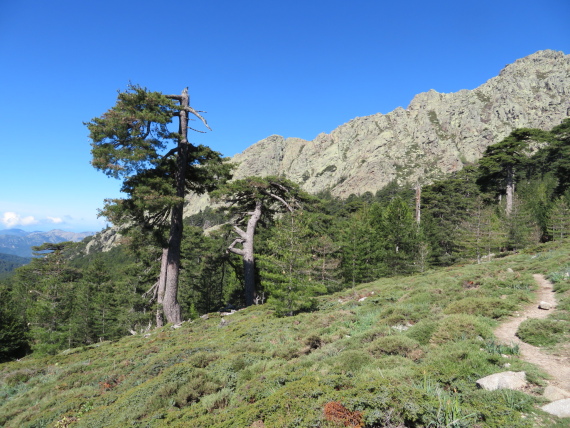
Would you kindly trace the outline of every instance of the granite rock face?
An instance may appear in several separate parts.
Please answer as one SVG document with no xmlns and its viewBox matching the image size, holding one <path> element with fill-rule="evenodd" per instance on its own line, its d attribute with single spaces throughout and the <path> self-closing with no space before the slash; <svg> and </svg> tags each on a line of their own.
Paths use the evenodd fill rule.
<svg viewBox="0 0 570 428">
<path fill-rule="evenodd" d="M 340 126 L 329 134 L 321 133 L 313 141 L 272 135 L 256 143 L 231 159 L 239 165 L 233 174 L 236 179 L 252 176 L 282 175 L 302 185 L 305 190 L 312 193 L 330 189 L 333 195 L 347 197 L 352 193 L 361 194 L 367 191 L 376 192 L 392 180 L 413 185 L 417 183 L 426 184 L 479 159 L 487 147 L 502 140 L 515 128 L 530 127 L 548 130 L 570 115 L 570 55 L 546 49 L 519 60 L 507 66 L 495 77 L 473 90 L 463 90 L 453 93 L 439 93 L 434 90 L 416 95 L 406 109 L 400 107 L 389 113 L 356 118 Z M 188 214 L 198 211 L 209 203 L 204 199 L 193 198 Z"/>
</svg>

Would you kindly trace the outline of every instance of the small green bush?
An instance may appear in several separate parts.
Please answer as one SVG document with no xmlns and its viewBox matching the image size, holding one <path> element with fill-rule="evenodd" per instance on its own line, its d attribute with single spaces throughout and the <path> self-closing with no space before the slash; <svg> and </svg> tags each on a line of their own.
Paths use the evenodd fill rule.
<svg viewBox="0 0 570 428">
<path fill-rule="evenodd" d="M 518 344 L 515 344 L 511 346 L 497 343 L 493 339 L 485 341 L 484 349 L 491 354 L 504 355 L 519 355 L 520 351 L 520 348 Z"/>
<path fill-rule="evenodd" d="M 453 341 L 461 339 L 473 339 L 481 336 L 484 339 L 492 337 L 492 333 L 490 327 L 479 318 L 473 315 L 461 314 L 452 314 L 440 321 L 438 326 L 434 332 L 430 341 L 433 344 L 441 344 L 449 341 Z"/>
<path fill-rule="evenodd" d="M 444 312 L 447 314 L 464 314 L 484 316 L 496 319 L 510 314 L 515 309 L 515 305 L 507 301 L 496 298 L 476 297 L 468 297 L 454 302 L 447 306 Z"/>
<path fill-rule="evenodd" d="M 381 337 L 373 341 L 368 348 L 368 350 L 373 356 L 378 357 L 384 355 L 398 355 L 408 357 L 413 356 L 415 351 L 419 350 L 420 346 L 419 342 L 409 337 L 402 335 L 389 336 Z"/>
<path fill-rule="evenodd" d="M 554 285 L 554 290 L 561 293 L 570 290 L 570 267 L 568 267 L 549 273 L 547 277 Z"/>
<path fill-rule="evenodd" d="M 503 390 L 489 391 L 479 390 L 475 390 L 464 394 L 464 400 L 468 404 L 477 412 L 478 419 L 486 422 L 483 426 L 491 428 L 530 428 L 534 426 L 533 419 L 528 417 L 528 413 L 534 413 L 533 405 L 534 399 L 530 396 L 519 391 Z"/>
<path fill-rule="evenodd" d="M 517 332 L 518 337 L 525 342 L 535 346 L 550 346 L 563 341 L 565 337 L 570 331 L 570 322 L 561 320 L 543 319 L 527 319 L 521 323 Z"/>
<path fill-rule="evenodd" d="M 369 343 L 380 337 L 387 336 L 391 334 L 391 329 L 387 325 L 383 325 L 385 326 L 374 327 L 363 333 L 358 336 L 360 343 L 365 344 Z"/>
<path fill-rule="evenodd" d="M 221 409 L 226 407 L 229 403 L 232 395 L 232 391 L 228 388 L 224 388 L 219 391 L 215 393 L 205 396 L 201 398 L 200 402 L 205 409 L 209 412 L 213 411 L 215 409 Z"/>
<path fill-rule="evenodd" d="M 429 343 L 432 336 L 438 325 L 437 321 L 429 320 L 422 320 L 410 328 L 405 334 L 409 337 L 417 341 L 422 345 L 426 345 Z"/>
<path fill-rule="evenodd" d="M 355 373 L 359 371 L 363 368 L 369 365 L 374 359 L 369 354 L 364 351 L 360 350 L 346 350 L 334 358 L 333 363 L 334 368 L 343 372 L 348 372 Z"/>
<path fill-rule="evenodd" d="M 561 298 L 557 306 L 557 309 L 561 311 L 566 311 L 570 312 L 570 296 L 566 296 L 568 297 Z"/>
</svg>

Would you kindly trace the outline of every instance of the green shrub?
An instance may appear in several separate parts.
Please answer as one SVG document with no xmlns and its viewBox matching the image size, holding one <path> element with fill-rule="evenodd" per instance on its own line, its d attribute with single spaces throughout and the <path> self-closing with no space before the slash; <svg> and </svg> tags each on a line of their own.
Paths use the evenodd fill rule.
<svg viewBox="0 0 570 428">
<path fill-rule="evenodd" d="M 432 336 L 438 325 L 437 321 L 429 320 L 422 320 L 413 326 L 407 331 L 406 331 L 405 335 L 417 341 L 422 345 L 426 345 L 429 343 Z"/>
<path fill-rule="evenodd" d="M 191 356 L 188 360 L 189 364 L 197 368 L 204 368 L 208 366 L 212 362 L 218 359 L 219 357 L 218 355 L 212 352 L 205 352 L 201 351 L 203 352 L 198 352 Z"/>
<path fill-rule="evenodd" d="M 547 277 L 554 285 L 554 290 L 561 293 L 570 290 L 570 267 L 565 267 L 565 268 L 549 273 Z"/>
<path fill-rule="evenodd" d="M 485 341 L 484 349 L 488 352 L 492 354 L 503 355 L 519 355 L 520 351 L 520 348 L 518 344 L 515 344 L 511 346 L 497 343 L 493 339 Z"/>
<path fill-rule="evenodd" d="M 4 377 L 4 381 L 7 385 L 12 387 L 18 384 L 27 382 L 30 378 L 36 375 L 35 371 L 27 369 L 20 369 L 22 370 L 17 370 L 11 373 Z"/>
<path fill-rule="evenodd" d="M 464 394 L 464 399 L 467 404 L 476 411 L 478 419 L 485 422 L 483 426 L 490 428 L 530 428 L 535 426 L 532 419 L 527 415 L 534 413 L 533 404 L 534 399 L 530 396 L 519 391 L 503 390 L 490 391 L 478 390 L 474 390 Z M 541 424 L 539 426 L 545 426 Z"/>
<path fill-rule="evenodd" d="M 515 305 L 505 300 L 496 298 L 476 297 L 468 297 L 449 304 L 444 311 L 447 314 L 464 314 L 484 316 L 491 318 L 499 318 L 510 314 L 516 307 Z"/>
<path fill-rule="evenodd" d="M 380 337 L 387 336 L 391 334 L 391 330 L 389 326 L 385 325 L 383 326 L 375 327 L 370 329 L 362 334 L 358 335 L 359 342 L 363 344 L 369 343 Z"/>
<path fill-rule="evenodd" d="M 492 337 L 492 332 L 489 326 L 476 316 L 464 314 L 452 314 L 440 321 L 431 338 L 430 343 L 435 344 L 441 344 L 449 341 L 453 341 L 461 339 L 473 339 L 481 336 L 483 339 Z"/>
<path fill-rule="evenodd" d="M 570 323 L 562 320 L 544 319 L 527 319 L 521 323 L 517 332 L 518 337 L 525 342 L 535 346 L 551 346 L 564 340 L 566 335 L 570 332 Z"/>
<path fill-rule="evenodd" d="M 368 348 L 368 350 L 373 356 L 378 357 L 384 355 L 398 355 L 408 357 L 415 359 L 419 357 L 421 352 L 419 342 L 409 337 L 402 335 L 394 335 L 392 336 L 387 336 L 378 338 L 373 341 Z"/>
<path fill-rule="evenodd" d="M 347 350 L 337 355 L 333 360 L 333 365 L 336 370 L 340 370 L 344 372 L 348 372 L 355 373 L 359 371 L 366 366 L 367 366 L 374 360 L 369 354 L 364 351 L 360 350 Z"/>
<path fill-rule="evenodd" d="M 557 308 L 560 311 L 566 311 L 570 312 L 570 296 L 566 296 L 568 297 L 561 298 L 558 303 Z"/>
<path fill-rule="evenodd" d="M 446 342 L 437 347 L 432 346 L 422 361 L 420 369 L 423 374 L 429 375 L 432 380 L 440 384 L 446 385 L 446 389 L 452 390 L 456 390 L 460 392 L 473 389 L 478 378 L 488 375 L 497 371 L 497 363 L 499 363 L 497 356 L 490 355 L 481 348 L 481 344 L 476 342 L 460 340 Z"/>
<path fill-rule="evenodd" d="M 210 412 L 216 409 L 221 409 L 226 407 L 229 403 L 232 395 L 232 391 L 228 388 L 224 388 L 219 391 L 215 393 L 202 397 L 200 402 L 206 411 Z"/>
</svg>

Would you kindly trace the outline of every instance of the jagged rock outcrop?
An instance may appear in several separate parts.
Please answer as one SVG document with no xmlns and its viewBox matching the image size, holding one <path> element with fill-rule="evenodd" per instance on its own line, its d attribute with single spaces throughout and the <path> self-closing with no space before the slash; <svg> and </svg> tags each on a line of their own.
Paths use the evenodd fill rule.
<svg viewBox="0 0 570 428">
<path fill-rule="evenodd" d="M 85 254 L 89 254 L 99 252 L 106 252 L 111 250 L 112 248 L 120 243 L 122 237 L 118 228 L 116 227 L 112 227 L 104 230 L 98 233 L 90 240 L 86 244 L 84 252 Z"/>
<path fill-rule="evenodd" d="M 335 196 L 346 197 L 352 193 L 375 192 L 394 179 L 403 184 L 428 183 L 480 158 L 487 146 L 499 142 L 514 129 L 522 127 L 549 129 L 557 125 L 570 114 L 570 55 L 546 49 L 518 60 L 504 68 L 498 75 L 475 89 L 445 94 L 434 90 L 416 95 L 406 109 L 398 108 L 387 114 L 376 114 L 351 120 L 328 134 L 322 133 L 312 141 L 273 135 L 254 144 L 231 159 L 239 165 L 234 172 L 234 177 L 281 175 L 301 184 L 310 194 L 329 189 Z M 207 199 L 192 197 L 189 202 L 187 214 L 198 212 L 208 204 Z"/>
</svg>

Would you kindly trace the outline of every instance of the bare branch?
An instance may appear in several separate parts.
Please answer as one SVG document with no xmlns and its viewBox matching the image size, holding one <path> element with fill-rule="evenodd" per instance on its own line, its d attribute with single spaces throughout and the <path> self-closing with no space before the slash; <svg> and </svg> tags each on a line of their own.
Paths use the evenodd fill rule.
<svg viewBox="0 0 570 428">
<path fill-rule="evenodd" d="M 262 193 L 275 199 L 282 203 L 290 212 L 293 212 L 294 210 L 284 199 L 279 196 L 274 194 L 270 192 L 264 191 L 266 190 L 261 190 Z"/>
<path fill-rule="evenodd" d="M 233 228 L 240 237 L 243 240 L 247 239 L 247 234 L 241 229 L 235 225 L 233 225 Z"/>
<path fill-rule="evenodd" d="M 244 240 L 239 238 L 236 238 L 228 248 L 227 251 L 228 251 L 241 256 L 244 256 L 245 252 L 241 249 L 235 248 L 235 245 L 239 243 L 243 244 Z"/>
<path fill-rule="evenodd" d="M 279 183 L 275 182 L 271 182 L 269 183 L 281 189 L 283 192 L 288 193 L 289 193 L 289 189 Z"/>
<path fill-rule="evenodd" d="M 147 298 L 152 292 L 152 297 L 150 297 L 149 302 L 153 302 L 156 298 L 157 297 L 158 289 L 159 282 L 157 281 L 153 286 L 142 295 L 143 298 Z"/>
<path fill-rule="evenodd" d="M 162 158 L 165 159 L 176 153 L 179 150 L 178 147 L 176 147 L 172 149 L 164 155 L 163 154 Z"/>
<path fill-rule="evenodd" d="M 206 131 L 199 130 L 191 127 L 186 127 L 189 129 L 196 132 L 202 133 L 206 133 Z M 209 131 L 210 130 L 212 129 L 208 127 Z"/>
<path fill-rule="evenodd" d="M 197 110 L 196 110 L 191 107 L 187 106 L 183 109 L 186 111 L 193 114 L 194 116 L 198 117 L 209 130 L 211 130 L 211 129 L 207 123 L 206 119 L 205 119 L 199 114 Z"/>
</svg>

